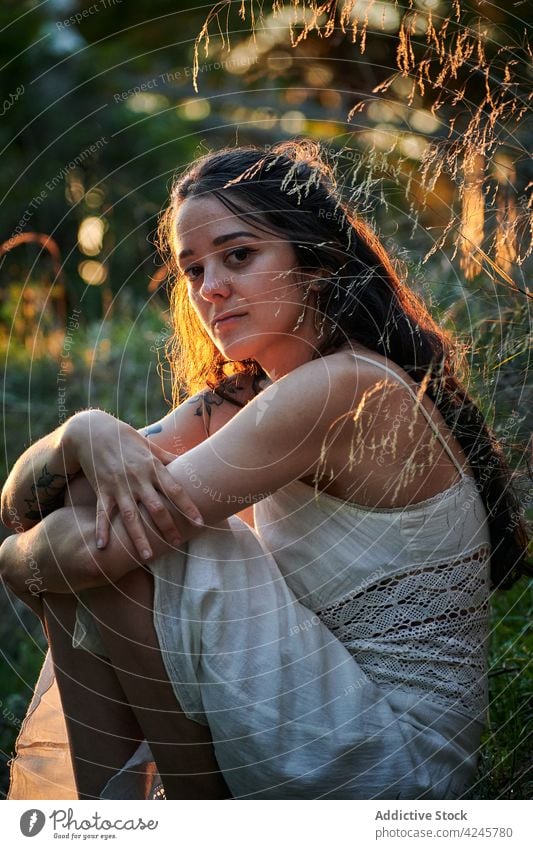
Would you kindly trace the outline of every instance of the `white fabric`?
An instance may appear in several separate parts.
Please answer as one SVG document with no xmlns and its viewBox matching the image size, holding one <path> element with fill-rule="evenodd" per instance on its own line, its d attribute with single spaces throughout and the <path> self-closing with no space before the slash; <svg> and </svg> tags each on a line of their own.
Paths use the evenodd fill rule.
<svg viewBox="0 0 533 849">
<path fill-rule="evenodd" d="M 71 759 L 66 726 L 50 653 L 48 650 L 36 686 L 35 691 L 19 734 L 16 746 L 17 755 L 11 764 L 9 799 L 51 799 L 74 800 L 78 798 Z"/>
<path fill-rule="evenodd" d="M 473 480 L 465 476 L 445 493 L 416 506 L 399 510 L 378 510 L 370 512 L 323 494 L 305 506 L 307 528 L 298 539 L 289 539 L 290 528 L 298 522 L 303 498 L 312 498 L 306 485 L 298 481 L 279 491 L 269 504 L 258 506 L 257 518 L 261 532 L 286 581 L 305 605 L 311 608 L 357 660 L 373 681 L 421 694 L 431 691 L 431 701 L 481 717 L 487 702 L 484 643 L 487 633 L 490 546 L 485 521 L 485 512 Z M 326 527 L 336 531 L 330 536 L 324 532 Z"/>
<path fill-rule="evenodd" d="M 272 554 L 266 554 L 253 534 L 235 518 L 229 523 L 232 530 L 210 530 L 190 544 L 188 557 L 164 559 L 152 568 L 156 577 L 156 627 L 178 700 L 190 718 L 209 724 L 219 765 L 235 798 L 447 798 L 462 795 L 473 773 L 486 702 L 485 643 L 488 632 L 488 543 L 483 512 L 474 484 L 465 477 L 446 495 L 417 509 L 377 515 L 351 508 L 323 495 L 315 502 L 313 490 L 298 482 L 290 485 L 255 507 L 261 545 L 267 543 Z M 348 586 L 357 621 L 336 634 L 325 627 L 343 609 Z M 461 550 L 471 552 L 461 571 L 450 558 Z M 411 582 L 408 594 L 390 590 L 385 575 L 396 587 Z M 429 523 L 431 530 L 423 536 L 415 530 Z M 366 593 L 374 599 L 372 604 L 361 603 Z M 461 508 L 473 502 L 466 515 Z"/>
<path fill-rule="evenodd" d="M 161 558 L 151 565 L 155 580 L 154 621 L 165 664 L 179 703 L 189 717 L 210 727 L 219 766 L 234 797 L 259 799 L 458 798 L 466 792 L 474 774 L 487 703 L 486 654 L 489 625 L 489 536 L 485 512 L 474 480 L 462 474 L 460 480 L 442 494 L 407 508 L 369 509 L 320 493 L 297 480 L 254 506 L 256 534 L 236 516 L 192 540 L 185 551 Z M 83 648 L 106 653 L 86 610 L 80 605 L 75 641 Z M 130 776 L 122 770 L 105 786 L 103 798 L 133 798 Z M 149 747 L 143 743 L 134 760 L 153 769 Z"/>
</svg>

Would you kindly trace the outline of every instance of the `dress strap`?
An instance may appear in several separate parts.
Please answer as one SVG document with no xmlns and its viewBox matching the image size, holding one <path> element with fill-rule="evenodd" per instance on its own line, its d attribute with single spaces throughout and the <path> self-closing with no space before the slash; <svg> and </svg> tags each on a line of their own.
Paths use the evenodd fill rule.
<svg viewBox="0 0 533 849">
<path fill-rule="evenodd" d="M 395 371 L 384 364 L 378 361 L 352 351 L 351 354 L 356 358 L 377 366 L 398 379 L 405 387 L 418 404 L 423 414 L 437 437 L 462 478 L 468 477 L 454 455 L 439 429 L 425 408 L 420 402 L 416 393 L 403 377 Z"/>
</svg>

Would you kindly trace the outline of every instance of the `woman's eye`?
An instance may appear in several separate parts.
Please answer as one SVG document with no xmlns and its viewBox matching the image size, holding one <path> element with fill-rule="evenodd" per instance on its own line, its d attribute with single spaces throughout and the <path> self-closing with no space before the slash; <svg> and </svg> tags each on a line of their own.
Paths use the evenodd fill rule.
<svg viewBox="0 0 533 849">
<path fill-rule="evenodd" d="M 226 255 L 226 261 L 232 259 L 239 265 L 246 261 L 249 255 L 256 252 L 255 250 L 247 247 L 238 247 Z M 197 281 L 202 272 L 202 266 L 194 265 L 184 269 L 184 275 L 190 282 Z"/>
<path fill-rule="evenodd" d="M 246 247 L 240 247 L 233 250 L 228 256 L 228 258 L 233 257 L 237 260 L 237 263 L 240 263 L 247 259 L 249 255 L 255 252 L 253 249 Z"/>
<path fill-rule="evenodd" d="M 201 266 L 190 266 L 189 268 L 185 269 L 184 274 L 189 280 L 193 280 L 197 279 L 198 273 L 202 272 Z"/>
</svg>

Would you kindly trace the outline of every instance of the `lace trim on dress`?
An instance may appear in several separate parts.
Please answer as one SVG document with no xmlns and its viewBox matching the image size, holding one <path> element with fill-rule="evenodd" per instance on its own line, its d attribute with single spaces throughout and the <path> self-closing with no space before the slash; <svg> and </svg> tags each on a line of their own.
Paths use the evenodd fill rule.
<svg viewBox="0 0 533 849">
<path fill-rule="evenodd" d="M 454 561 L 425 564 L 392 574 L 357 590 L 316 612 L 323 622 L 354 656 L 365 672 L 374 682 L 423 694 L 442 705 L 479 719 L 484 713 L 487 701 L 485 664 L 489 625 L 490 549 L 483 545 Z"/>
</svg>

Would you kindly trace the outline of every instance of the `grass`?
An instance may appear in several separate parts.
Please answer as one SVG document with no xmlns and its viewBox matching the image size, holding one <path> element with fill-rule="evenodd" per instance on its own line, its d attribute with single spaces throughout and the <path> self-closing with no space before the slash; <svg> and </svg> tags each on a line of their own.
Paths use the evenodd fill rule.
<svg viewBox="0 0 533 849">
<path fill-rule="evenodd" d="M 521 578 L 508 592 L 496 594 L 492 602 L 492 631 L 489 658 L 489 712 L 487 729 L 483 737 L 479 769 L 473 792 L 473 798 L 484 799 L 531 799 L 533 794 L 533 767 L 532 763 L 533 739 L 533 677 L 532 673 L 533 637 L 531 623 L 533 619 L 533 595 L 531 582 Z"/>
</svg>

